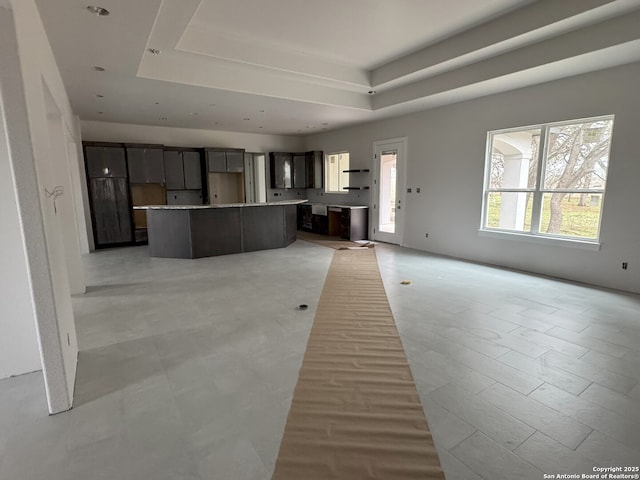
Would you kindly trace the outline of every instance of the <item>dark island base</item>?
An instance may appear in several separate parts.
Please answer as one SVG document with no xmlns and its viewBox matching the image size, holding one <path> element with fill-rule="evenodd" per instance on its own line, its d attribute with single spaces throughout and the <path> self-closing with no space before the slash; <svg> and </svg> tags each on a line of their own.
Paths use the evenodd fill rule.
<svg viewBox="0 0 640 480">
<path fill-rule="evenodd" d="M 147 209 L 147 225 L 149 241 L 149 255 L 153 257 L 172 258 L 196 258 L 287 247 L 296 240 L 296 227 L 297 220 L 296 205 L 271 205 L 267 206 L 252 206 L 217 208 L 185 209 Z"/>
</svg>

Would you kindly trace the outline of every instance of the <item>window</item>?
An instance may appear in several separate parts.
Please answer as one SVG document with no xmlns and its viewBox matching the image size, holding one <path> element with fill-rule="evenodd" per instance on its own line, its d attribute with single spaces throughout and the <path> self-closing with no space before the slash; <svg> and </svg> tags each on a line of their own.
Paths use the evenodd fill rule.
<svg viewBox="0 0 640 480">
<path fill-rule="evenodd" d="M 349 169 L 349 152 L 342 152 L 340 153 L 327 154 L 325 161 L 325 170 L 326 174 L 325 191 L 329 193 L 346 193 L 349 191 L 345 188 L 349 186 L 349 173 L 344 172 Z"/>
<path fill-rule="evenodd" d="M 492 132 L 488 133 L 488 151 L 486 163 L 482 230 L 510 232 L 534 236 L 555 237 L 594 242 L 599 239 L 600 222 L 605 191 L 613 123 L 613 116 Z"/>
</svg>

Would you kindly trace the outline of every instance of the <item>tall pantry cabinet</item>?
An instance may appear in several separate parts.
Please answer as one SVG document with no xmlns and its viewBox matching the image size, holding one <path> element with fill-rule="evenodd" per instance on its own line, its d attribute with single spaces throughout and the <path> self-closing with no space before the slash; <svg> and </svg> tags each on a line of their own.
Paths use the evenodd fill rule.
<svg viewBox="0 0 640 480">
<path fill-rule="evenodd" d="M 132 239 L 133 225 L 130 204 L 128 174 L 124 147 L 108 145 L 93 144 L 89 145 L 85 144 L 85 154 L 87 175 L 92 216 L 93 233 L 96 247 L 131 243 Z"/>
</svg>

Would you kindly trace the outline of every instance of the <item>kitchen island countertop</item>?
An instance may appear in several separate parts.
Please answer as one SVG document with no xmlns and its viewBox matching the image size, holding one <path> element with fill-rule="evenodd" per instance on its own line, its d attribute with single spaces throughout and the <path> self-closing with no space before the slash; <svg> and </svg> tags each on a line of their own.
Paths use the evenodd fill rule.
<svg viewBox="0 0 640 480">
<path fill-rule="evenodd" d="M 133 209 L 146 210 L 192 210 L 203 209 L 226 208 L 258 207 L 294 205 L 305 203 L 308 200 L 286 200 L 282 201 L 257 203 L 239 203 L 217 204 L 195 205 L 155 205 L 137 206 Z"/>
</svg>

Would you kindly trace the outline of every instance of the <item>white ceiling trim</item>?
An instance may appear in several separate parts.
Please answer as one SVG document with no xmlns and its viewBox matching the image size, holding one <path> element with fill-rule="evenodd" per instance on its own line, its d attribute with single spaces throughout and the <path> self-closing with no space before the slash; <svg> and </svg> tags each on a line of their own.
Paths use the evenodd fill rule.
<svg viewBox="0 0 640 480">
<path fill-rule="evenodd" d="M 519 71 L 451 89 L 445 89 L 413 100 L 392 102 L 388 107 L 382 107 L 374 110 L 375 119 L 384 118 L 390 115 L 400 115 L 451 104 L 531 86 L 559 79 L 592 72 L 640 61 L 640 39 L 621 45 L 583 54 L 572 58 Z M 559 78 L 557 70 L 563 70 L 563 75 Z"/>
<path fill-rule="evenodd" d="M 588 0 L 572 1 L 540 0 L 451 37 L 376 68 L 371 71 L 372 85 L 376 88 L 413 80 L 418 76 L 423 78 L 450 69 L 457 68 L 582 27 L 595 23 L 638 7 L 639 0 L 624 0 L 618 3 L 611 0 Z"/>
<path fill-rule="evenodd" d="M 267 96 L 285 99 L 364 110 L 371 110 L 371 97 L 345 89 L 340 89 L 322 85 L 322 79 L 316 79 L 314 83 L 303 81 L 298 78 L 291 78 L 287 73 L 264 69 L 252 65 L 218 59 L 213 60 L 209 57 L 174 51 L 168 51 L 159 56 L 148 54 L 143 57 L 138 72 L 138 77 L 164 81 Z"/>
<path fill-rule="evenodd" d="M 240 63 L 244 63 L 270 70 L 275 70 L 310 77 L 308 80 L 312 82 L 317 78 L 331 81 L 340 87 L 344 84 L 356 86 L 363 92 L 369 89 L 370 85 L 369 74 L 367 70 L 327 61 L 292 51 L 277 50 L 271 47 L 253 43 L 237 38 L 233 38 L 202 26 L 190 24 L 184 32 L 176 47 L 180 51 L 205 55 L 212 57 Z"/>
<path fill-rule="evenodd" d="M 572 74 L 569 68 L 565 69 L 562 63 L 585 54 L 606 49 L 615 59 L 616 65 L 636 61 L 634 56 L 629 57 L 628 49 L 615 50 L 616 45 L 623 46 L 640 38 L 640 10 L 633 13 L 612 19 L 490 58 L 473 64 L 388 91 L 374 97 L 373 108 L 378 109 L 424 97 L 520 72 L 527 72 L 539 66 L 555 65 L 555 77 L 546 78 L 545 82 Z M 594 70 L 598 69 L 598 63 L 591 63 L 584 65 Z"/>
<path fill-rule="evenodd" d="M 165 47 L 161 56 L 143 55 L 138 72 L 139 77 L 327 105 L 366 110 L 376 110 L 503 77 L 551 63 L 558 65 L 560 61 L 636 39 L 639 34 L 640 12 L 621 15 L 640 6 L 640 0 L 587 0 L 573 1 L 541 0 L 492 20 L 453 37 L 384 65 L 370 73 L 375 84 L 386 85 L 375 97 L 368 97 L 369 73 L 360 69 L 327 62 L 292 51 L 275 50 L 268 46 L 255 45 L 203 27 L 197 20 L 197 13 L 202 4 L 196 0 L 186 0 L 187 9 L 181 0 L 164 0 L 158 12 L 148 44 L 154 48 Z M 556 68 L 555 79 L 567 74 L 561 68 Z M 600 18 L 610 19 L 593 24 Z"/>
</svg>

